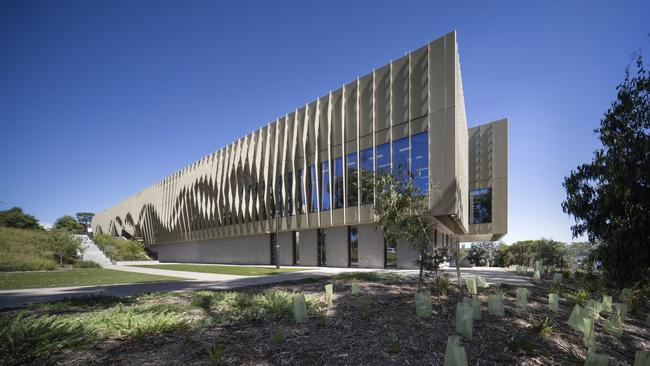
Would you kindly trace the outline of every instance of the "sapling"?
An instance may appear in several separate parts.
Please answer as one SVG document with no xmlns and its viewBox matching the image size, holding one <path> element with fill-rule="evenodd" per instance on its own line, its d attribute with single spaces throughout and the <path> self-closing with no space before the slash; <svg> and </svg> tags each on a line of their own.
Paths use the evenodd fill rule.
<svg viewBox="0 0 650 366">
<path fill-rule="evenodd" d="M 488 308 L 489 314 L 495 316 L 499 317 L 503 317 L 505 314 L 503 303 L 503 295 L 499 293 L 500 294 L 490 294 L 488 297 Z"/>
<path fill-rule="evenodd" d="M 466 366 L 468 365 L 466 353 L 465 348 L 460 346 L 460 337 L 456 335 L 448 337 L 445 353 L 444 362 L 444 366 Z"/>
<path fill-rule="evenodd" d="M 650 366 L 650 351 L 640 350 L 635 353 L 635 357 L 634 366 Z"/>
<path fill-rule="evenodd" d="M 294 294 L 293 298 L 294 312 L 294 318 L 297 323 L 305 322 L 307 319 L 307 310 L 305 298 L 304 294 Z"/>
<path fill-rule="evenodd" d="M 416 308 L 416 315 L 421 318 L 427 318 L 431 316 L 432 311 L 432 307 L 430 299 L 430 290 L 421 290 L 416 292 L 416 302 L 415 300 Z"/>
<path fill-rule="evenodd" d="M 472 303 L 458 302 L 456 308 L 456 332 L 468 338 L 472 338 L 473 328 L 473 310 L 471 304 Z"/>
<path fill-rule="evenodd" d="M 527 298 L 529 291 L 527 288 L 517 288 L 516 301 L 517 308 L 518 307 L 523 308 L 527 307 Z"/>
<path fill-rule="evenodd" d="M 328 307 L 332 307 L 333 305 L 333 286 L 332 284 L 328 284 L 326 285 L 325 286 L 325 294 L 326 302 Z"/>
<path fill-rule="evenodd" d="M 589 353 L 586 360 L 584 365 L 587 366 L 607 366 L 609 362 L 609 357 L 607 354 L 603 354 L 597 353 L 593 352 L 595 353 Z"/>
<path fill-rule="evenodd" d="M 553 311 L 554 312 L 559 312 L 559 297 L 557 294 L 551 293 L 548 296 L 548 304 L 549 310 Z"/>
<path fill-rule="evenodd" d="M 607 295 L 603 295 L 603 298 L 601 303 L 602 305 L 602 310 L 606 312 L 611 312 L 612 310 L 612 296 Z"/>
</svg>

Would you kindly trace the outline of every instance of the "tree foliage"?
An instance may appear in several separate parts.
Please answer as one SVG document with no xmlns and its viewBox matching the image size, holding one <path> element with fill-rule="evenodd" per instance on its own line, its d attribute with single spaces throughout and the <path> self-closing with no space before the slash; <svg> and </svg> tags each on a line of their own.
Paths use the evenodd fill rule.
<svg viewBox="0 0 650 366">
<path fill-rule="evenodd" d="M 83 225 L 78 222 L 74 217 L 68 215 L 64 215 L 56 220 L 53 226 L 54 229 L 66 230 L 72 233 L 78 234 L 83 232 Z"/>
<path fill-rule="evenodd" d="M 87 227 L 91 224 L 93 217 L 94 219 L 95 214 L 91 212 L 77 212 L 75 215 L 76 221 L 81 224 L 85 226 L 83 227 Z"/>
<path fill-rule="evenodd" d="M 7 227 L 23 229 L 42 229 L 37 220 L 34 216 L 24 213 L 22 209 L 18 207 L 14 207 L 4 211 L 0 211 L 0 226 Z"/>
<path fill-rule="evenodd" d="M 76 257 L 78 252 L 82 251 L 81 240 L 77 237 L 73 236 L 70 231 L 63 229 L 53 229 L 49 231 L 45 241 L 44 249 L 52 253 L 58 260 L 60 265 L 63 267 L 64 259 Z"/>
<path fill-rule="evenodd" d="M 574 238 L 586 234 L 592 242 L 601 242 L 598 252 L 606 278 L 619 285 L 627 285 L 650 279 L 650 82 L 650 78 L 644 67 L 642 58 L 638 55 L 636 63 L 636 75 L 631 76 L 629 66 L 624 81 L 617 88 L 617 98 L 604 115 L 599 128 L 595 130 L 602 145 L 595 152 L 591 162 L 578 166 L 563 182 L 568 197 L 562 204 L 562 210 L 575 218 L 575 223 L 572 227 Z"/>
<path fill-rule="evenodd" d="M 501 242 L 478 242 L 476 243 L 472 243 L 470 249 L 468 250 L 466 259 L 471 263 L 478 266 L 489 266 L 494 265 L 498 263 L 499 253 L 500 255 L 499 248 L 504 244 Z"/>
</svg>

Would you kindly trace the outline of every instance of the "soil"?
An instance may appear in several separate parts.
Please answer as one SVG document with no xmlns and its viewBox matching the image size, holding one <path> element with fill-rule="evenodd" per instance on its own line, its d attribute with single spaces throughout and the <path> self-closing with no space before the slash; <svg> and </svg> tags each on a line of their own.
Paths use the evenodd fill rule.
<svg viewBox="0 0 650 366">
<path fill-rule="evenodd" d="M 334 305 L 322 316 L 313 316 L 305 323 L 297 324 L 290 320 L 269 320 L 222 326 L 206 326 L 193 330 L 155 336 L 139 341 L 127 339 L 106 341 L 89 348 L 56 356 L 49 363 L 64 365 L 210 365 L 208 350 L 216 341 L 224 346 L 222 365 L 442 365 L 448 335 L 455 335 L 455 304 L 462 299 L 456 286 L 439 302 L 437 296 L 432 295 L 433 311 L 431 318 L 417 318 L 415 314 L 415 281 L 360 282 L 361 296 L 350 296 L 350 282 L 323 279 L 246 288 L 241 291 L 258 291 L 269 288 L 324 295 L 323 284 L 334 283 Z M 549 312 L 547 296 L 551 280 L 531 280 L 534 285 L 528 297 L 528 308 L 520 309 L 515 306 L 516 288 L 503 286 L 479 290 L 483 319 L 474 321 L 473 338 L 460 337 L 470 365 L 560 365 L 583 364 L 587 353 L 580 334 L 565 324 L 575 303 L 565 295 L 560 298 L 560 313 Z M 604 319 L 599 320 L 596 330 L 597 352 L 609 354 L 609 365 L 632 365 L 636 350 L 650 350 L 650 326 L 644 325 L 647 309 L 640 309 L 637 313 L 628 315 L 620 339 L 604 333 L 602 327 Z M 498 291 L 504 292 L 505 318 L 490 316 L 487 311 L 487 295 Z M 550 319 L 554 330 L 544 337 L 530 328 L 530 317 Z M 574 286 L 564 284 L 564 290 L 570 292 Z"/>
</svg>

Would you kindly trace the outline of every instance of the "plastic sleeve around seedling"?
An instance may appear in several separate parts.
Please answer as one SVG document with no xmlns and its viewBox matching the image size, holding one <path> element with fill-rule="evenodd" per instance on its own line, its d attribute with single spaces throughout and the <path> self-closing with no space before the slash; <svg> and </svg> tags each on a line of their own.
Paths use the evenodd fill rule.
<svg viewBox="0 0 650 366">
<path fill-rule="evenodd" d="M 594 319 L 590 317 L 584 317 L 583 320 L 583 342 L 585 346 L 589 350 L 594 350 L 596 345 L 594 327 Z"/>
<path fill-rule="evenodd" d="M 444 366 L 468 366 L 467 358 L 465 348 L 460 346 L 460 337 L 456 335 L 452 336 L 449 336 L 446 347 L 444 361 Z"/>
<path fill-rule="evenodd" d="M 548 304 L 549 310 L 555 312 L 559 312 L 559 295 L 557 294 L 552 293 L 548 295 Z"/>
<path fill-rule="evenodd" d="M 456 308 L 456 326 L 455 328 L 457 333 L 471 339 L 473 332 L 473 310 L 471 304 L 463 302 L 458 302 Z"/>
<path fill-rule="evenodd" d="M 500 294 L 490 294 L 488 297 L 488 311 L 490 315 L 494 316 L 503 317 L 505 314 L 503 303 L 503 296 Z"/>
<path fill-rule="evenodd" d="M 527 288 L 517 288 L 516 301 L 516 306 L 522 308 L 526 308 L 528 304 L 527 299 L 527 298 L 529 291 Z"/>
<path fill-rule="evenodd" d="M 588 354 L 588 355 L 584 365 L 587 366 L 607 366 L 609 362 L 609 356 L 606 354 L 592 353 Z"/>
<path fill-rule="evenodd" d="M 430 290 L 421 290 L 416 293 L 416 302 L 415 300 L 416 307 L 416 315 L 421 318 L 427 318 L 431 316 L 432 311 L 432 307 L 430 299 Z"/>
<path fill-rule="evenodd" d="M 475 295 L 477 294 L 476 279 L 477 278 L 466 278 L 465 281 L 467 289 L 470 295 Z"/>
<path fill-rule="evenodd" d="M 304 294 L 296 294 L 293 296 L 294 314 L 294 318 L 297 323 L 305 322 L 307 319 L 307 310 L 305 298 Z"/>
<path fill-rule="evenodd" d="M 636 352 L 635 357 L 634 366 L 650 366 L 650 351 L 641 350 Z"/>
<path fill-rule="evenodd" d="M 586 310 L 580 306 L 581 305 L 576 304 L 573 309 L 567 322 L 568 325 L 573 329 L 580 332 L 583 332 L 584 327 L 584 323 L 582 320 L 587 316 Z"/>
<path fill-rule="evenodd" d="M 360 291 L 359 284 L 358 282 L 353 282 L 351 285 L 351 294 L 357 296 L 355 295 L 359 295 Z"/>
<path fill-rule="evenodd" d="M 325 296 L 326 302 L 328 307 L 331 307 L 333 304 L 333 286 L 332 284 L 328 284 L 326 285 L 325 286 Z"/>
<path fill-rule="evenodd" d="M 604 323 L 603 326 L 603 330 L 607 333 L 613 336 L 617 337 L 621 336 L 623 331 L 622 328 L 622 321 L 621 316 L 620 309 L 616 308 Z"/>
<path fill-rule="evenodd" d="M 611 312 L 612 310 L 612 296 L 607 295 L 603 295 L 602 304 L 602 310 L 606 312 Z"/>
<path fill-rule="evenodd" d="M 563 279 L 563 277 L 562 273 L 555 273 L 553 277 L 553 282 L 558 284 L 562 283 Z"/>
</svg>

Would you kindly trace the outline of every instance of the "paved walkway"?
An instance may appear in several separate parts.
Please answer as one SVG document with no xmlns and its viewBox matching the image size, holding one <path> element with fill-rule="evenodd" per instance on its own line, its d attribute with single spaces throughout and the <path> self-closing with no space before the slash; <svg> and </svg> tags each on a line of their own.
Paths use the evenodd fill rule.
<svg viewBox="0 0 650 366">
<path fill-rule="evenodd" d="M 385 272 L 393 272 L 417 276 L 418 270 L 374 269 L 341 268 L 321 267 L 304 267 L 306 271 L 282 273 L 262 276 L 239 276 L 203 273 L 167 270 L 152 268 L 130 267 L 119 265 L 105 266 L 110 269 L 188 278 L 186 281 L 108 285 L 47 288 L 4 290 L 0 290 L 0 309 L 24 306 L 31 303 L 53 301 L 71 297 L 95 294 L 102 294 L 116 296 L 130 296 L 148 292 L 201 290 L 206 289 L 219 290 L 290 281 L 296 281 L 308 278 L 332 276 L 344 272 L 370 271 Z M 484 276 L 488 282 L 493 284 L 502 283 L 520 286 L 533 286 L 523 277 L 500 268 L 462 268 L 461 278 L 477 276 Z M 445 269 L 450 275 L 455 276 L 455 269 Z"/>
</svg>

